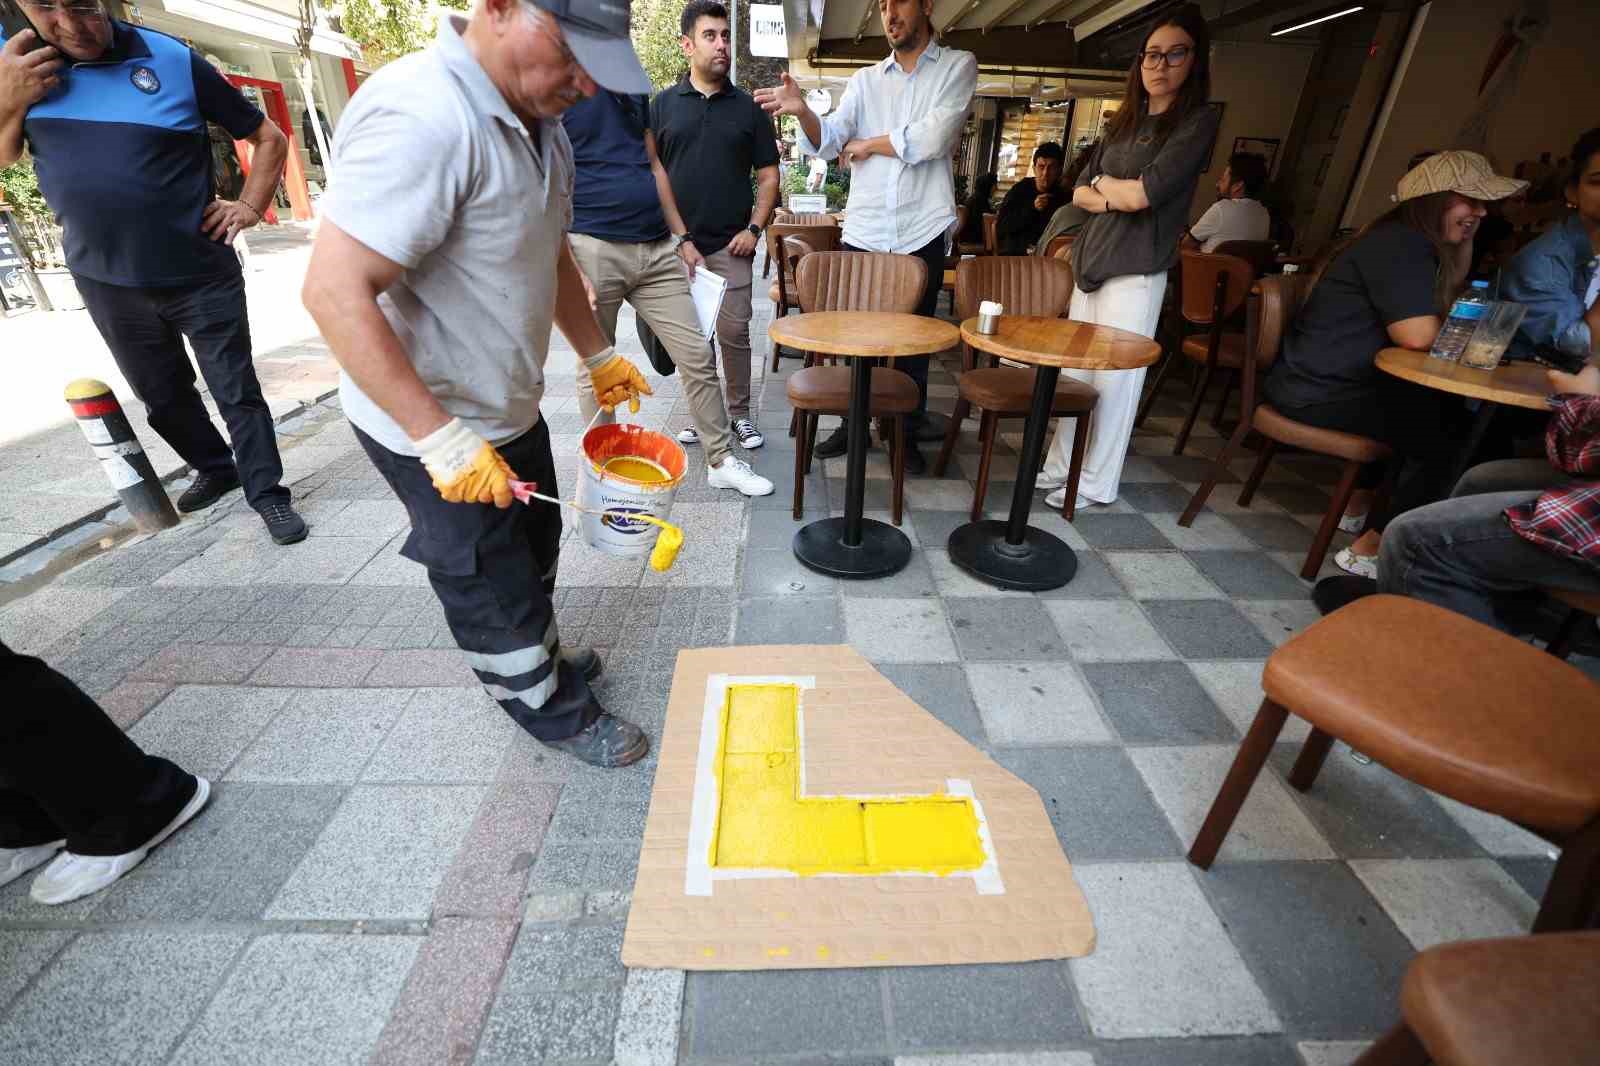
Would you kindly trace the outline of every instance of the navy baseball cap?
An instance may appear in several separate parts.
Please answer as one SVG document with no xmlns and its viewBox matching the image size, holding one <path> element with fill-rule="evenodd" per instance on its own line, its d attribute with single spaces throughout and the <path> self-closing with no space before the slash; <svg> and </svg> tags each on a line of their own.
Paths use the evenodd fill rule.
<svg viewBox="0 0 1600 1066">
<path fill-rule="evenodd" d="M 651 94 L 653 87 L 632 46 L 630 35 L 630 0 L 532 0 L 534 5 L 550 14 L 559 24 L 568 47 L 589 76 L 605 90 L 626 94 Z"/>
</svg>

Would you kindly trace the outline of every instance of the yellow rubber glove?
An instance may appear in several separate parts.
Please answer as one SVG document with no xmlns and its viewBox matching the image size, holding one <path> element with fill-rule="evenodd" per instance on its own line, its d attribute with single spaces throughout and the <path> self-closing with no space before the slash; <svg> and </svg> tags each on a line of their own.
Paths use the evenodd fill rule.
<svg viewBox="0 0 1600 1066">
<path fill-rule="evenodd" d="M 458 419 L 454 419 L 427 437 L 414 443 L 435 487 L 446 502 L 492 504 L 501 509 L 509 508 L 514 499 L 509 482 L 517 476 L 495 448 L 476 434 Z"/>
<path fill-rule="evenodd" d="M 624 402 L 628 403 L 630 411 L 636 413 L 640 410 L 640 395 L 653 395 L 653 390 L 633 363 L 615 352 L 614 348 L 608 347 L 585 361 L 599 405 L 609 412 Z"/>
</svg>

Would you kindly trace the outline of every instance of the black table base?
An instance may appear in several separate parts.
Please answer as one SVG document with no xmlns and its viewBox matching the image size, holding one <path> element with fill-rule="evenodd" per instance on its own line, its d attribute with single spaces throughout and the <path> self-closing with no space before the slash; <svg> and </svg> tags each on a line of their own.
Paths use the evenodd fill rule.
<svg viewBox="0 0 1600 1066">
<path fill-rule="evenodd" d="M 1005 521 L 985 520 L 960 526 L 950 534 L 947 545 L 952 561 L 964 570 L 998 587 L 1031 591 L 1049 590 L 1067 584 L 1075 575 L 1077 567 L 1075 552 L 1059 538 L 1027 524 L 1059 373 L 1056 367 L 1041 367 L 1036 370 L 1034 391 L 1009 518 Z"/>
<path fill-rule="evenodd" d="M 793 553 L 808 568 L 835 578 L 868 579 L 892 575 L 905 567 L 911 555 L 911 544 L 905 534 L 891 525 L 871 519 L 861 518 L 858 543 L 853 546 L 846 542 L 847 518 L 833 517 L 812 522 L 798 530 L 793 541 Z"/>
</svg>

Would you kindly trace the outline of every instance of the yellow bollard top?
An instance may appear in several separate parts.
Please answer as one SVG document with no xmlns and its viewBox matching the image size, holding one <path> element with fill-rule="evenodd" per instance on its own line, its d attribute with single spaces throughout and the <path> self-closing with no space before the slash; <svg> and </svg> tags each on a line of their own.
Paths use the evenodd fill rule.
<svg viewBox="0 0 1600 1066">
<path fill-rule="evenodd" d="M 80 378 L 68 384 L 64 391 L 64 399 L 68 401 L 76 401 L 90 399 L 109 394 L 113 391 L 109 385 L 96 379 L 88 378 Z"/>
</svg>

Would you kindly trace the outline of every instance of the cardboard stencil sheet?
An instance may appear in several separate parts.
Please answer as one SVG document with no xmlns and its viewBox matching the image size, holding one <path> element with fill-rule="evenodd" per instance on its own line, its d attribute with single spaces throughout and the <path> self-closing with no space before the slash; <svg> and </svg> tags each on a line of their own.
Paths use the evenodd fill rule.
<svg viewBox="0 0 1600 1066">
<path fill-rule="evenodd" d="M 622 954 L 627 966 L 710 970 L 842 967 L 1012 962 L 1084 956 L 1095 948 L 1091 916 L 1038 794 L 911 700 L 854 651 L 845 646 L 767 646 L 685 650 L 677 662 Z M 909 874 L 800 876 L 780 871 L 714 870 L 705 852 L 707 810 L 720 786 L 707 769 L 719 754 L 701 751 L 712 731 L 712 712 L 730 685 L 790 682 L 800 685 L 799 757 L 805 797 L 970 795 L 983 828 L 984 867 L 943 876 Z"/>
</svg>

